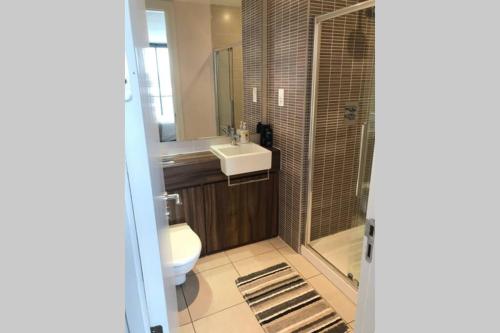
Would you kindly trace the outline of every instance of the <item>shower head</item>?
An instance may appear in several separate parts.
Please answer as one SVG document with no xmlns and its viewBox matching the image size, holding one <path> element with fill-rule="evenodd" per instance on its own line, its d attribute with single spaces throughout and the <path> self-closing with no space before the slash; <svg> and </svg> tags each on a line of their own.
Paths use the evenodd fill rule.
<svg viewBox="0 0 500 333">
<path fill-rule="evenodd" d="M 347 48 L 351 56 L 355 59 L 363 59 L 366 45 L 366 37 L 363 31 L 364 25 L 361 24 L 363 17 L 362 11 L 359 11 L 356 25 L 353 31 L 350 32 L 347 41 Z"/>
<path fill-rule="evenodd" d="M 375 15 L 374 7 L 371 7 L 364 10 L 359 10 L 358 15 L 357 22 L 354 30 L 350 32 L 350 33 L 347 39 L 347 47 L 351 56 L 355 59 L 363 59 L 365 56 L 367 44 L 366 36 L 364 32 L 366 29 L 365 17 L 373 19 Z M 369 20 L 368 24 L 372 24 Z"/>
<path fill-rule="evenodd" d="M 375 7 L 370 7 L 365 10 L 365 13 L 366 17 L 371 18 L 375 18 Z"/>
</svg>

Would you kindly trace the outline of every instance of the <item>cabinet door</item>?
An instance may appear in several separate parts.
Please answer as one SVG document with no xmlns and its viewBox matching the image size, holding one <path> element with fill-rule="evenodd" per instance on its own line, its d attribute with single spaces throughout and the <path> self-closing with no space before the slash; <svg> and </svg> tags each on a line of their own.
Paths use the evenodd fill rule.
<svg viewBox="0 0 500 333">
<path fill-rule="evenodd" d="M 272 172 L 269 180 L 229 187 L 226 182 L 221 182 L 204 185 L 205 211 L 207 239 L 207 253 L 223 250 L 262 240 L 276 236 L 277 232 L 278 197 L 277 176 Z"/>
<path fill-rule="evenodd" d="M 169 214 L 169 224 L 172 225 L 180 223 L 187 223 L 200 238 L 202 245 L 201 255 L 206 255 L 206 234 L 205 227 L 204 204 L 204 198 L 202 186 L 195 186 L 181 189 L 168 191 L 169 194 L 178 193 L 182 201 L 182 205 L 177 206 L 173 200 L 166 201 Z"/>
<path fill-rule="evenodd" d="M 278 192 L 279 186 L 278 181 L 278 177 L 275 173 L 271 173 L 269 181 L 265 181 L 243 185 L 247 194 L 246 203 L 249 208 L 246 217 L 250 223 L 251 237 L 250 242 L 254 242 L 274 237 L 278 234 Z"/>
</svg>

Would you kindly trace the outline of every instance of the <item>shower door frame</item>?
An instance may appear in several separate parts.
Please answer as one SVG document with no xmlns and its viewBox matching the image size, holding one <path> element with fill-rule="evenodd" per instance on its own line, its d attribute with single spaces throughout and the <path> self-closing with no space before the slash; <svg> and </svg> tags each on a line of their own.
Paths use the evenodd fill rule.
<svg viewBox="0 0 500 333">
<path fill-rule="evenodd" d="M 229 77 L 229 81 L 230 109 L 231 127 L 236 128 L 235 120 L 234 91 L 234 48 L 242 45 L 240 43 L 236 43 L 229 46 L 222 48 L 213 49 L 213 60 L 214 82 L 214 93 L 216 116 L 217 131 L 218 135 L 229 135 L 229 132 L 223 134 L 219 133 L 220 127 L 219 107 L 218 94 L 219 92 L 217 86 L 219 75 L 218 71 L 219 69 L 218 60 L 218 56 L 221 51 L 228 51 L 229 57 L 228 55 Z"/>
<path fill-rule="evenodd" d="M 307 210 L 304 246 L 302 250 L 306 256 L 313 256 L 316 262 L 321 266 L 326 266 L 335 274 L 327 276 L 339 283 L 338 287 L 356 303 L 353 297 L 357 293 L 358 289 L 350 279 L 342 272 L 330 262 L 326 259 L 310 245 L 312 212 L 312 186 L 314 158 L 314 146 L 315 142 L 314 135 L 316 131 L 317 93 L 318 88 L 320 44 L 322 24 L 325 21 L 373 7 L 375 7 L 375 0 L 368 0 L 357 4 L 315 17 L 313 49 L 312 68 L 311 108 L 309 137 L 308 164 L 308 180 L 307 203 Z M 358 178 L 361 177 L 361 172 L 358 172 Z"/>
</svg>

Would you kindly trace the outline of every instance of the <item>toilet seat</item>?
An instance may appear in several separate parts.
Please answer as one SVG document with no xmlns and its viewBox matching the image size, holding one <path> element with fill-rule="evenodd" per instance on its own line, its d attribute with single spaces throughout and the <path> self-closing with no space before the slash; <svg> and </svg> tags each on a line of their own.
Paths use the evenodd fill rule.
<svg viewBox="0 0 500 333">
<path fill-rule="evenodd" d="M 198 259 L 201 251 L 201 241 L 197 234 L 192 230 L 188 224 L 183 223 L 170 226 L 167 231 L 168 241 L 170 245 L 171 259 L 168 263 L 169 266 L 180 266 L 185 265 Z"/>
</svg>

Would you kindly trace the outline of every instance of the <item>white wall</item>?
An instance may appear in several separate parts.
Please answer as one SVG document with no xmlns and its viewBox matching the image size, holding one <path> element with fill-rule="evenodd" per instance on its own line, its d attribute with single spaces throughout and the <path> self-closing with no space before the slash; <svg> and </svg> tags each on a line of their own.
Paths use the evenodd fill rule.
<svg viewBox="0 0 500 333">
<path fill-rule="evenodd" d="M 206 4 L 183 2 L 174 2 L 176 44 L 176 48 L 181 89 L 182 107 L 184 122 L 184 139 L 192 139 L 216 135 L 216 128 L 215 105 L 211 33 L 211 17 L 210 6 Z"/>
<path fill-rule="evenodd" d="M 172 65 L 172 73 L 174 77 L 174 99 L 177 116 L 183 116 L 178 124 L 183 127 L 178 134 L 180 140 L 187 140 L 216 135 L 215 103 L 213 69 L 211 27 L 211 14 L 209 2 L 205 1 L 200 2 L 174 1 L 146 0 L 147 9 L 161 10 L 167 13 L 166 19 L 168 39 Z"/>
</svg>

